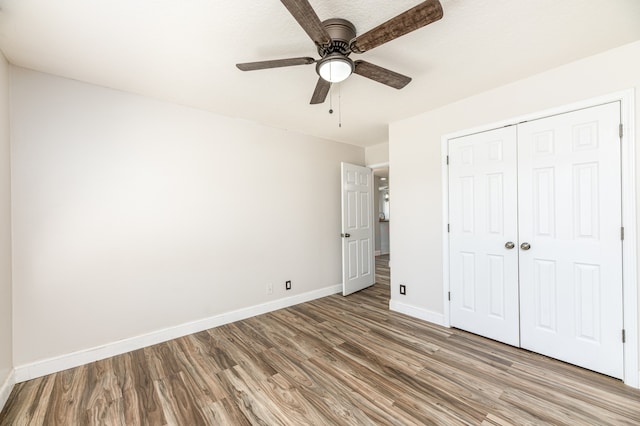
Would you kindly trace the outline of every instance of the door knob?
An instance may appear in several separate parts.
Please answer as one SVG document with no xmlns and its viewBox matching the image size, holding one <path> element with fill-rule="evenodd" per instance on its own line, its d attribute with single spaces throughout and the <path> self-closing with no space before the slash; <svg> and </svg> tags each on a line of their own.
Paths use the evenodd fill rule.
<svg viewBox="0 0 640 426">
<path fill-rule="evenodd" d="M 505 244 L 505 248 L 509 249 L 513 249 L 515 246 L 516 245 L 512 242 L 510 241 L 506 243 Z"/>
<path fill-rule="evenodd" d="M 350 236 L 350 234 L 348 233 L 344 233 L 340 235 L 345 238 L 349 238 Z"/>
<path fill-rule="evenodd" d="M 525 242 L 521 244 L 520 248 L 523 250 L 528 250 L 532 247 L 531 246 L 529 243 Z"/>
</svg>

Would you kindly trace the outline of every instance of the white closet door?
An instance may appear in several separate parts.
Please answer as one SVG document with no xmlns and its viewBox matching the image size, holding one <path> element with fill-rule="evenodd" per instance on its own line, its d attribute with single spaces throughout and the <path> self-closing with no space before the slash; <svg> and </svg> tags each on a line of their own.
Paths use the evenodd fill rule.
<svg viewBox="0 0 640 426">
<path fill-rule="evenodd" d="M 530 244 L 529 250 L 518 247 L 520 258 L 520 318 L 521 347 L 618 378 L 623 378 L 623 347 L 621 336 L 623 326 L 622 295 L 621 190 L 619 123 L 620 106 L 617 102 L 533 121 L 518 125 L 518 149 L 519 235 L 521 244 Z"/>
<path fill-rule="evenodd" d="M 519 332 L 517 248 L 506 248 L 517 244 L 517 156 L 515 127 L 508 127 L 450 140 L 449 144 L 450 226 L 450 321 L 453 326 L 513 345 L 519 345 Z"/>
</svg>

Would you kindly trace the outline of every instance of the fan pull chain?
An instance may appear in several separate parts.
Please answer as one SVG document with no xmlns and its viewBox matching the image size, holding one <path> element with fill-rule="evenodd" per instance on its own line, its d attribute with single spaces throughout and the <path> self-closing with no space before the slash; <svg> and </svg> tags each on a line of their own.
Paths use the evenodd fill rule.
<svg viewBox="0 0 640 426">
<path fill-rule="evenodd" d="M 330 105 L 329 114 L 333 114 L 332 97 L 332 87 L 330 83 L 329 88 Z M 330 65 L 329 70 L 329 79 L 331 82 L 332 78 L 332 68 Z"/>
<path fill-rule="evenodd" d="M 329 114 L 333 114 L 332 96 L 332 89 L 330 85 L 329 92 L 329 97 L 330 103 Z"/>
<path fill-rule="evenodd" d="M 341 83 L 337 83 L 338 91 L 338 127 L 341 128 L 342 126 L 342 121 L 341 100 Z M 332 96 L 333 90 L 333 86 L 332 84 L 329 90 L 329 99 L 330 103 L 329 114 L 333 114 L 334 110 L 333 109 L 333 103 Z"/>
<path fill-rule="evenodd" d="M 341 106 L 341 83 L 339 83 L 338 86 L 338 108 L 339 124 L 339 128 L 343 127 L 342 126 Z"/>
</svg>

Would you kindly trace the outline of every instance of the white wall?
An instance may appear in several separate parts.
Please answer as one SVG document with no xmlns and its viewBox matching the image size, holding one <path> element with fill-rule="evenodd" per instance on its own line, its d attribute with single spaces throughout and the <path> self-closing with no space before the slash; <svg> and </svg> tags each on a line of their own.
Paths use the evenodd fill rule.
<svg viewBox="0 0 640 426">
<path fill-rule="evenodd" d="M 11 226 L 10 161 L 9 98 L 9 65 L 0 52 L 0 409 L 4 404 L 12 386 L 11 379 L 13 368 L 12 354 L 13 350 L 12 327 L 12 297 L 11 264 Z"/>
<path fill-rule="evenodd" d="M 640 107 L 637 96 L 640 85 L 640 41 L 593 56 L 422 114 L 390 125 L 390 167 L 394 174 L 391 183 L 394 218 L 402 217 L 394 222 L 391 244 L 393 254 L 392 301 L 415 308 L 415 312 L 425 318 L 437 321 L 442 319 L 443 311 L 442 240 L 441 137 L 446 134 L 471 128 L 631 88 L 636 90 L 636 106 L 635 127 L 640 130 Z M 407 284 L 407 296 L 401 296 L 398 292 L 398 283 Z"/>
<path fill-rule="evenodd" d="M 365 160 L 367 166 L 372 166 L 389 163 L 389 143 L 383 143 L 371 146 L 370 146 L 365 149 Z"/>
<path fill-rule="evenodd" d="M 341 284 L 340 223 L 340 161 L 364 164 L 364 149 L 328 141 L 13 67 L 12 71 L 12 125 L 14 268 L 14 353 L 16 366 L 74 352 L 290 296 Z M 292 280 L 293 290 L 284 292 L 284 280 Z M 266 295 L 267 283 L 274 283 L 274 295 Z"/>
<path fill-rule="evenodd" d="M 390 222 L 378 222 L 378 226 L 380 229 L 380 250 L 381 254 L 385 255 L 386 254 L 390 254 L 390 242 L 389 244 L 390 236 Z"/>
</svg>

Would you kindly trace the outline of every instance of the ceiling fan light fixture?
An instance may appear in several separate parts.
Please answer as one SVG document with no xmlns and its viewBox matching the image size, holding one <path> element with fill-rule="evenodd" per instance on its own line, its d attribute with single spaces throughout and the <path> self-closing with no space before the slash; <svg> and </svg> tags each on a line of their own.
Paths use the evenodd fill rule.
<svg viewBox="0 0 640 426">
<path fill-rule="evenodd" d="M 331 90 L 331 83 L 337 83 L 345 80 L 353 73 L 396 89 L 402 89 L 410 82 L 411 78 L 365 61 L 353 61 L 348 57 L 353 53 L 363 53 L 443 18 L 443 10 L 439 0 L 424 0 L 416 6 L 386 21 L 363 34 L 357 35 L 355 25 L 344 18 L 333 18 L 321 21 L 308 0 L 281 0 L 282 3 L 314 43 L 318 54 L 322 59 L 316 61 L 313 57 L 305 57 L 270 60 L 235 64 L 242 71 L 248 71 L 309 64 L 316 63 L 316 72 L 319 76 L 310 104 L 322 104 Z"/>
<path fill-rule="evenodd" d="M 320 77 L 331 83 L 338 83 L 347 79 L 354 71 L 354 62 L 349 58 L 340 54 L 331 54 L 326 56 L 317 63 L 316 70 Z"/>
</svg>

